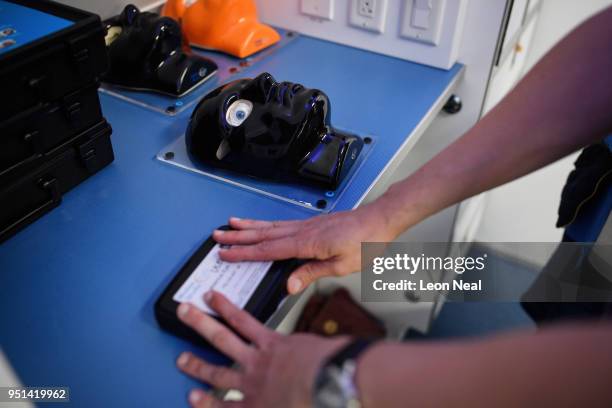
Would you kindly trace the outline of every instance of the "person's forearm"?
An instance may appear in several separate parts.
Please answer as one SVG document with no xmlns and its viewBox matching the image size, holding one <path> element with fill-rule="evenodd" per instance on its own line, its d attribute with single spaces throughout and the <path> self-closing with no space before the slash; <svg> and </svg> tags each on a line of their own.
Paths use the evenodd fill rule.
<svg viewBox="0 0 612 408">
<path fill-rule="evenodd" d="M 552 49 L 500 103 L 468 132 L 408 178 L 392 186 L 379 200 L 393 228 L 398 233 L 427 217 L 455 203 L 520 177 L 567 155 L 581 147 L 601 139 L 612 130 L 612 23 L 612 7 L 581 25 Z"/>
<path fill-rule="evenodd" d="M 595 407 L 612 406 L 612 388 L 609 383 L 612 376 L 612 325 L 580 325 L 566 326 L 544 330 L 537 334 L 523 333 L 472 342 L 404 344 L 394 343 L 384 343 L 372 347 L 359 359 L 357 371 L 357 384 L 364 408 L 381 407 L 413 406 L 418 407 L 515 407 L 534 406 L 543 407 L 582 406 Z"/>
</svg>

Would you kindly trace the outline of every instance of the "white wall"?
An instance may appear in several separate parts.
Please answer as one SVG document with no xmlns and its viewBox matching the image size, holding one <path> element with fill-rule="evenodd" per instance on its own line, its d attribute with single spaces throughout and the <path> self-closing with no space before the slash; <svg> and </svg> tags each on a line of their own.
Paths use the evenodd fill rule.
<svg viewBox="0 0 612 408">
<path fill-rule="evenodd" d="M 403 15 L 407 7 L 407 0 L 387 0 L 387 10 L 383 33 L 377 33 L 352 26 L 349 22 L 350 11 L 356 4 L 355 0 L 332 0 L 333 19 L 329 20 L 311 17 L 300 12 L 300 0 L 257 0 L 258 12 L 261 19 L 271 25 L 294 30 L 306 35 L 408 60 L 445 69 L 449 69 L 456 61 L 463 28 L 463 19 L 467 5 L 467 0 L 446 0 L 438 45 L 434 46 L 420 42 L 406 39 L 400 36 L 401 27 L 405 19 Z"/>
<path fill-rule="evenodd" d="M 530 175 L 489 192 L 487 208 L 475 240 L 485 242 L 506 241 L 504 242 L 521 241 L 546 242 L 560 240 L 563 231 L 555 228 L 556 216 L 560 193 L 576 155 L 572 155 Z M 586 1 L 566 0 L 542 0 L 542 6 L 534 35 L 531 42 L 525 65 L 525 71 L 531 67 L 558 41 L 572 29 L 591 15 L 612 4 L 612 0 L 590 0 Z M 546 259 L 537 258 L 523 259 L 531 263 L 542 264 Z"/>
<path fill-rule="evenodd" d="M 542 4 L 541 15 L 539 20 L 531 50 L 527 58 L 527 69 L 533 66 L 552 46 L 572 29 L 589 17 L 607 7 L 612 6 L 612 0 L 542 0 Z"/>
</svg>

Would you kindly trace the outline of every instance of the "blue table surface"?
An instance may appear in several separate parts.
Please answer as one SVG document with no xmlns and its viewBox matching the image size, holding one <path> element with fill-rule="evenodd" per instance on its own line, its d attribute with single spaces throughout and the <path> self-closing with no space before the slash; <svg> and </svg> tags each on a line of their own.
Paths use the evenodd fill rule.
<svg viewBox="0 0 612 408">
<path fill-rule="evenodd" d="M 225 223 L 230 216 L 270 219 L 305 218 L 314 215 L 311 211 L 265 197 L 164 164 L 154 159 L 159 150 L 184 130 L 190 113 L 185 112 L 173 118 L 153 113 L 106 95 L 101 95 L 103 112 L 114 128 L 112 140 L 116 156 L 115 162 L 67 194 L 60 206 L 0 246 L 0 344 L 24 386 L 70 386 L 72 402 L 77 406 L 180 406 L 186 403 L 186 395 L 197 383 L 176 371 L 175 359 L 182 350 L 191 350 L 211 361 L 222 362 L 224 358 L 212 349 L 200 349 L 161 330 L 156 323 L 153 312 L 154 302 L 185 261 L 214 228 Z M 332 124 L 366 134 L 374 134 L 379 138 L 374 150 L 349 191 L 343 195 L 335 210 L 352 209 L 441 94 L 461 70 L 460 64 L 447 71 L 420 65 L 302 36 L 274 54 L 243 71 L 240 76 L 250 77 L 266 70 L 280 80 L 294 81 L 325 90 L 333 104 Z"/>
</svg>

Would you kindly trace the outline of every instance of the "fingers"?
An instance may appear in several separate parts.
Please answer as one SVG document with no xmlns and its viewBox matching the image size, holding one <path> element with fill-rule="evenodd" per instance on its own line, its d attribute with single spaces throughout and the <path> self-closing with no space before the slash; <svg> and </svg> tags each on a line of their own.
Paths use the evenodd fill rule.
<svg viewBox="0 0 612 408">
<path fill-rule="evenodd" d="M 337 266 L 335 261 L 311 261 L 306 263 L 295 270 L 289 277 L 287 285 L 287 289 L 290 294 L 294 294 L 298 293 L 317 280 L 323 277 L 336 275 Z"/>
<path fill-rule="evenodd" d="M 297 226 L 286 226 L 282 227 L 260 228 L 253 229 L 233 230 L 215 230 L 213 233 L 213 237 L 215 241 L 221 244 L 237 245 L 254 244 L 266 240 L 276 239 L 289 236 L 297 231 Z"/>
<path fill-rule="evenodd" d="M 303 222 L 298 220 L 282 221 L 268 221 L 258 220 L 242 219 L 234 217 L 229 218 L 229 224 L 232 228 L 241 230 L 250 229 L 268 228 L 287 227 Z"/>
<path fill-rule="evenodd" d="M 304 247 L 300 247 L 298 240 L 290 238 L 280 238 L 276 239 L 268 240 L 252 245 L 235 245 L 227 249 L 223 249 L 219 251 L 219 255 L 222 260 L 232 262 L 243 261 L 247 260 L 252 261 L 256 261 L 279 260 L 291 258 L 308 258 L 304 250 Z"/>
<path fill-rule="evenodd" d="M 196 389 L 191 391 L 188 398 L 190 406 L 193 408 L 241 408 L 245 405 L 241 402 L 233 401 L 228 401 L 222 402 L 217 399 L 211 395 L 202 390 Z"/>
<path fill-rule="evenodd" d="M 229 389 L 240 389 L 241 376 L 240 373 L 227 367 L 217 366 L 208 363 L 188 352 L 183 352 L 177 360 L 177 367 L 186 374 L 194 378 L 209 384 L 216 388 Z"/>
<path fill-rule="evenodd" d="M 201 390 L 194 390 L 190 392 L 188 400 L 191 407 L 196 408 L 218 408 L 222 407 L 221 402 L 209 394 Z"/>
<path fill-rule="evenodd" d="M 194 306 L 187 303 L 182 303 L 177 310 L 177 317 L 182 321 L 197 332 L 216 348 L 240 364 L 244 364 L 250 357 L 253 353 L 254 349 L 241 340 L 238 336 L 211 316 L 202 312 Z"/>
<path fill-rule="evenodd" d="M 221 294 L 217 292 L 210 292 L 207 295 L 207 304 L 214 310 L 233 328 L 246 338 L 254 342 L 255 344 L 260 345 L 268 339 L 274 336 L 274 332 L 268 329 L 248 313 L 237 307 Z"/>
</svg>

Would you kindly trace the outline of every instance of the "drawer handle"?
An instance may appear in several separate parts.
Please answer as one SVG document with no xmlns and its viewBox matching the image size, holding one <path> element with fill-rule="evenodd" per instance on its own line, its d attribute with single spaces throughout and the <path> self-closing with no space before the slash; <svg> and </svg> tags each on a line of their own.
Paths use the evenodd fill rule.
<svg viewBox="0 0 612 408">
<path fill-rule="evenodd" d="M 38 131 L 34 131 L 26 134 L 23 138 L 24 143 L 29 146 L 30 150 L 34 152 L 28 157 L 24 158 L 17 162 L 12 164 L 5 168 L 0 169 L 0 176 L 9 173 L 14 170 L 21 167 L 33 162 L 41 157 L 44 152 L 41 145 L 38 135 Z"/>
<path fill-rule="evenodd" d="M 49 192 L 50 196 L 49 200 L 37 208 L 22 217 L 21 218 L 4 229 L 0 231 L 0 242 L 8 234 L 12 231 L 20 227 L 20 225 L 29 221 L 33 221 L 37 219 L 47 212 L 56 207 L 62 202 L 62 196 L 56 179 L 54 178 L 49 180 L 39 180 L 39 184 L 41 188 Z"/>
</svg>

